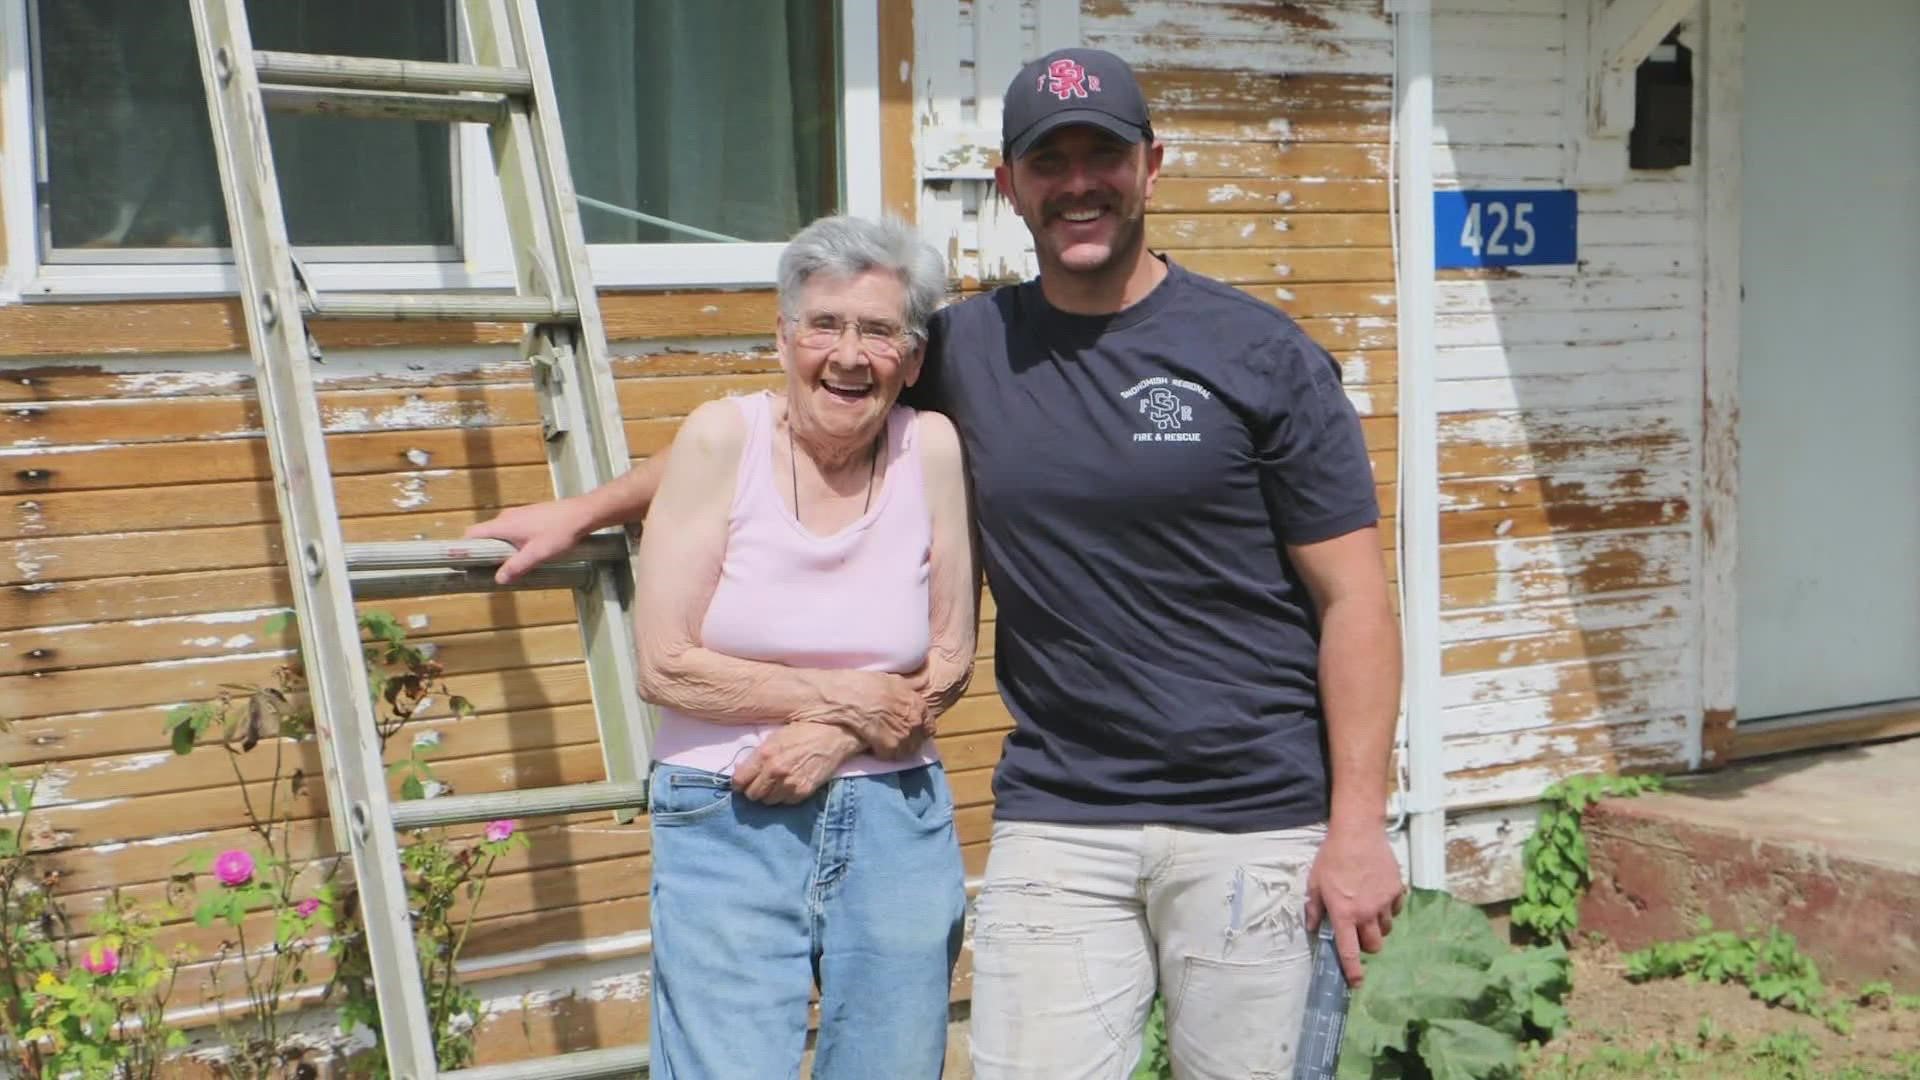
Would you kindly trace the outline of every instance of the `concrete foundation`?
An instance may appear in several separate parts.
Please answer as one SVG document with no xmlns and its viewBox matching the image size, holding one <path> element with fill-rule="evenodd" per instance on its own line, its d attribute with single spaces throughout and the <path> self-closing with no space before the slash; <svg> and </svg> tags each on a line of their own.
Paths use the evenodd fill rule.
<svg viewBox="0 0 1920 1080">
<path fill-rule="evenodd" d="M 1667 793 L 1600 803 L 1587 816 L 1593 883 L 1582 909 L 1581 926 L 1629 949 L 1694 935 L 1701 916 L 1711 917 L 1716 928 L 1757 932 L 1776 926 L 1794 935 L 1827 977 L 1852 985 L 1884 978 L 1908 992 L 1920 992 L 1920 738 L 1899 742 L 1775 758 L 1675 782 Z"/>
</svg>

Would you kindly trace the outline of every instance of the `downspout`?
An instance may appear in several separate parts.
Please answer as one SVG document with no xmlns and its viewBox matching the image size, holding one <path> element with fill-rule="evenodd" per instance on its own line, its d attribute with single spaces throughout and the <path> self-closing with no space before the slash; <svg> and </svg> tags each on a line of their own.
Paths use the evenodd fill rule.
<svg viewBox="0 0 1920 1080">
<path fill-rule="evenodd" d="M 1400 572 L 1405 673 L 1404 694 L 1406 785 L 1402 803 L 1408 825 L 1409 874 L 1412 886 L 1425 889 L 1446 888 L 1444 733 L 1440 708 L 1440 595 L 1436 373 L 1434 341 L 1435 304 L 1435 247 L 1433 213 L 1433 93 L 1431 0 L 1396 0 L 1394 26 L 1395 92 L 1394 108 L 1398 339 L 1400 403 Z"/>
</svg>

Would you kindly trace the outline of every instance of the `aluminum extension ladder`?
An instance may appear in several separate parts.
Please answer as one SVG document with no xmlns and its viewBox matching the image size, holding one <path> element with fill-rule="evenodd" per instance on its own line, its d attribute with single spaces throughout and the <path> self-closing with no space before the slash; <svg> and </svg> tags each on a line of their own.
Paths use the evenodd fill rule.
<svg viewBox="0 0 1920 1080">
<path fill-rule="evenodd" d="M 344 545 L 310 365 L 321 357 L 307 319 L 427 319 L 526 323 L 523 351 L 539 398 L 547 453 L 557 494 L 583 494 L 627 469 L 628 456 L 534 0 L 462 0 L 475 63 L 437 63 L 255 51 L 242 0 L 190 0 L 276 492 L 336 841 L 350 852 L 369 946 L 388 1063 L 395 1080 L 562 1080 L 633 1075 L 647 1068 L 646 1046 L 596 1050 L 504 1065 L 439 1072 L 411 935 L 396 830 L 516 817 L 612 810 L 625 822 L 645 808 L 651 716 L 637 695 L 626 534 L 600 534 L 525 578 L 518 587 L 573 587 L 609 780 L 601 783 L 389 803 L 353 599 L 493 589 L 492 570 L 511 550 L 497 540 Z M 267 109 L 488 125 L 517 265 L 514 294 L 315 293 L 294 262 L 267 136 Z"/>
</svg>

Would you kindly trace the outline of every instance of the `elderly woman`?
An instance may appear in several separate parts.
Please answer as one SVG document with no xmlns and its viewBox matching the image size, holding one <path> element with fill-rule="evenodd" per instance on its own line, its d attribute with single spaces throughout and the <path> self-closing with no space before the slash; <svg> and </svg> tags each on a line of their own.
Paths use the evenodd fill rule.
<svg viewBox="0 0 1920 1080">
<path fill-rule="evenodd" d="M 668 1080 L 744 1080 L 798 1075 L 813 988 L 821 994 L 815 1077 L 935 1078 L 943 1065 L 950 972 L 958 950 L 965 898 L 950 792 L 932 740 L 932 719 L 964 689 L 974 649 L 975 585 L 959 439 L 945 417 L 896 406 L 897 394 L 919 376 L 926 323 L 944 292 L 942 259 L 902 224 L 837 217 L 817 221 L 792 238 L 780 261 L 777 345 L 786 388 L 702 405 L 680 429 L 640 544 L 636 606 L 643 695 L 662 707 L 652 785 L 653 1075 Z"/>
</svg>

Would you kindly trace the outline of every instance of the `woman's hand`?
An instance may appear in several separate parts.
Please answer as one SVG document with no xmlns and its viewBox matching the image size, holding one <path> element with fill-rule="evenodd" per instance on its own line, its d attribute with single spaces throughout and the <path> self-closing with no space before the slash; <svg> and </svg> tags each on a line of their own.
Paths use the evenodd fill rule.
<svg viewBox="0 0 1920 1080">
<path fill-rule="evenodd" d="M 733 788 L 754 801 L 772 804 L 790 804 L 804 801 L 832 776 L 844 762 L 863 748 L 859 739 L 843 728 L 829 723 L 799 722 L 784 725 L 767 738 L 733 774 Z"/>
<path fill-rule="evenodd" d="M 932 722 L 925 700 L 913 680 L 896 674 L 862 671 L 839 672 L 833 688 L 834 705 L 826 718 L 853 735 L 881 759 L 896 760 L 917 752 L 930 731 Z"/>
</svg>

